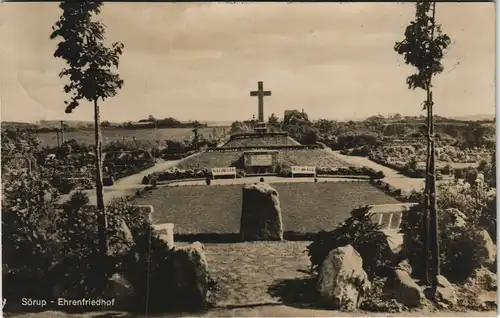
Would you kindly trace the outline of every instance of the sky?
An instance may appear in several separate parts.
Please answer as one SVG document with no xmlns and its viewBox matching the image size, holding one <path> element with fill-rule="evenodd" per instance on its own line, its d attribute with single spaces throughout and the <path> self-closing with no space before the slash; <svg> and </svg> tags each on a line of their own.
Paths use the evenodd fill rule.
<svg viewBox="0 0 500 318">
<path fill-rule="evenodd" d="M 122 41 L 125 46 L 119 71 L 125 83 L 118 95 L 101 103 L 101 119 L 116 122 L 133 121 L 153 115 L 157 118 L 173 117 L 182 120 L 231 121 L 248 119 L 257 114 L 257 97 L 250 97 L 249 91 L 257 89 L 257 81 L 264 81 L 264 88 L 272 91 L 272 96 L 264 98 L 265 117 L 273 113 L 282 118 L 285 109 L 304 109 L 311 118 L 349 119 L 381 114 L 400 113 L 404 115 L 423 115 L 421 104 L 425 97 L 425 92 L 408 90 L 405 80 L 413 71 L 393 49 L 394 43 L 402 39 L 405 27 L 413 18 L 415 8 L 413 3 L 262 3 L 237 4 L 217 3 L 106 3 L 99 18 L 107 25 L 107 43 Z M 68 80 L 57 77 L 65 62 L 52 56 L 58 41 L 49 39 L 51 28 L 61 14 L 58 3 L 2 3 L 0 7 L 0 98 L 1 120 L 8 121 L 67 120 L 93 120 L 93 106 L 85 102 L 71 114 L 65 114 L 63 85 Z M 435 113 L 444 116 L 463 116 L 477 114 L 495 114 L 495 4 L 491 3 L 437 3 L 435 16 L 445 32 L 451 36 L 453 43 L 443 62 L 446 70 L 434 80 Z"/>
</svg>

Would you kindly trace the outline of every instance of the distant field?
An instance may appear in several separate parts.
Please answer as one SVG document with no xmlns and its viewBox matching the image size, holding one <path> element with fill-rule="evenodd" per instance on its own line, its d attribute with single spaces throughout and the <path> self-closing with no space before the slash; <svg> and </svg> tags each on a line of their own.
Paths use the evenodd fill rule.
<svg viewBox="0 0 500 318">
<path fill-rule="evenodd" d="M 155 223 L 173 222 L 175 226 L 175 233 L 186 234 L 217 233 L 221 234 L 238 233 L 239 231 L 242 203 L 242 191 L 243 185 L 220 185 L 218 186 L 184 186 L 159 188 L 135 200 L 135 204 L 150 204 L 156 209 L 153 218 Z M 316 232 L 320 230 L 330 230 L 348 217 L 351 210 L 361 205 L 399 203 L 367 182 L 329 182 L 327 183 L 277 183 L 272 185 L 279 193 L 285 231 L 308 232 Z"/>
<path fill-rule="evenodd" d="M 342 160 L 334 153 L 320 149 L 304 150 L 280 150 L 280 162 L 285 166 L 291 166 L 295 165 L 300 166 L 342 167 L 347 167 L 351 165 Z M 244 151 L 240 151 L 236 152 L 212 152 L 202 153 L 197 156 L 188 159 L 182 162 L 178 167 L 182 169 L 198 169 L 218 167 L 226 167 L 230 166 L 243 155 Z"/>
<path fill-rule="evenodd" d="M 163 128 L 156 131 L 152 129 L 138 129 L 134 130 L 124 129 L 117 129 L 103 130 L 103 143 L 105 144 L 114 141 L 125 139 L 132 140 L 134 136 L 138 141 L 147 140 L 159 140 L 163 141 L 168 139 L 173 140 L 182 140 L 193 135 L 192 128 Z M 65 140 L 75 139 L 79 142 L 86 144 L 94 144 L 94 132 L 90 130 L 82 130 L 84 131 L 65 132 L 64 136 Z M 42 145 L 52 147 L 57 146 L 57 137 L 56 133 L 39 133 L 37 137 L 42 141 Z M 213 133 L 213 128 L 202 128 L 198 131 L 207 138 Z"/>
</svg>

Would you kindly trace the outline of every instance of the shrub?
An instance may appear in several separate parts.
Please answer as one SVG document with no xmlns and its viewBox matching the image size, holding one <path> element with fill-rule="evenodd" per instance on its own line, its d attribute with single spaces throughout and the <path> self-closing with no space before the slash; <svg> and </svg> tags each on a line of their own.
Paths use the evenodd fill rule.
<svg viewBox="0 0 500 318">
<path fill-rule="evenodd" d="M 451 166 L 449 164 L 445 165 L 442 169 L 441 167 L 441 173 L 445 175 L 449 175 L 453 170 Z"/>
<path fill-rule="evenodd" d="M 21 299 L 21 297 L 38 297 L 47 293 L 40 284 L 48 271 L 62 253 L 61 248 L 55 237 L 57 230 L 56 221 L 60 216 L 58 212 L 51 208 L 51 204 L 57 200 L 59 194 L 47 181 L 42 179 L 36 174 L 29 176 L 20 174 L 18 169 L 10 171 L 2 171 L 3 198 L 2 203 L 2 234 L 3 276 L 4 280 L 3 289 L 4 297 L 11 299 Z"/>
<path fill-rule="evenodd" d="M 480 220 L 479 221 L 479 225 L 487 230 L 490 236 L 496 245 L 497 241 L 497 215 L 496 200 L 496 196 L 487 199 L 487 203 L 484 206 L 481 212 Z"/>
<path fill-rule="evenodd" d="M 68 201 L 63 204 L 63 209 L 54 209 L 52 204 L 57 198 L 57 194 L 47 183 L 35 177 L 19 182 L 24 192 L 17 191 L 16 184 L 12 182 L 7 187 L 7 198 L 2 207 L 2 217 L 4 265 L 3 277 L 7 280 L 4 286 L 4 294 L 17 299 L 28 297 L 43 299 L 48 298 L 47 290 L 52 291 L 56 284 L 63 292 L 74 297 L 99 297 L 106 278 L 117 272 L 123 272 L 127 264 L 133 263 L 132 253 L 142 249 L 146 253 L 149 249 L 149 241 L 137 239 L 146 232 L 149 238 L 149 220 L 139 214 L 136 208 L 129 206 L 125 200 L 111 202 L 107 207 L 107 217 L 108 259 L 103 260 L 100 253 L 97 232 L 97 214 L 95 208 L 87 206 L 89 198 L 83 193 L 75 192 Z M 35 195 L 29 200 L 9 200 L 15 192 L 25 198 L 31 197 L 25 191 L 31 191 Z M 127 224 L 135 240 L 135 244 L 127 237 L 123 222 Z M 44 198 L 38 195 L 43 188 Z M 30 182 L 30 186 L 26 186 L 26 182 Z"/>
<path fill-rule="evenodd" d="M 385 174 L 381 171 L 377 171 L 379 172 L 376 172 L 373 178 L 376 179 L 381 179 L 385 178 Z"/>
<path fill-rule="evenodd" d="M 111 176 L 107 176 L 103 178 L 103 185 L 106 186 L 110 186 L 114 185 L 114 178 Z"/>
<path fill-rule="evenodd" d="M 493 199 L 489 208 L 482 202 L 486 199 L 476 196 L 474 200 L 472 196 L 477 195 L 477 191 L 473 189 L 460 190 L 456 192 L 444 187 L 440 187 L 438 201 L 438 215 L 441 270 L 443 275 L 453 282 L 461 281 L 469 277 L 473 270 L 479 266 L 480 252 L 477 247 L 481 244 L 476 235 L 479 229 L 490 226 L 489 230 L 496 234 L 496 217 L 493 212 Z M 423 267 L 423 234 L 422 230 L 423 206 L 419 204 L 410 208 L 408 213 L 403 213 L 401 228 L 404 250 L 416 275 L 422 275 Z M 463 212 L 467 220 L 467 228 L 450 223 L 446 218 L 450 213 L 448 209 L 453 209 Z"/>
<path fill-rule="evenodd" d="M 317 272 L 330 251 L 336 248 L 351 244 L 359 253 L 363 260 L 363 268 L 371 278 L 379 271 L 389 266 L 393 265 L 393 254 L 388 244 L 386 234 L 380 231 L 380 226 L 372 220 L 373 215 L 368 206 L 352 210 L 350 217 L 340 226 L 334 230 L 329 232 L 322 231 L 317 234 L 310 245 L 306 248 L 312 265 L 312 270 Z"/>
<path fill-rule="evenodd" d="M 315 144 L 318 140 L 318 135 L 316 131 L 312 129 L 306 131 L 300 140 L 301 143 L 305 145 L 311 145 Z"/>
</svg>

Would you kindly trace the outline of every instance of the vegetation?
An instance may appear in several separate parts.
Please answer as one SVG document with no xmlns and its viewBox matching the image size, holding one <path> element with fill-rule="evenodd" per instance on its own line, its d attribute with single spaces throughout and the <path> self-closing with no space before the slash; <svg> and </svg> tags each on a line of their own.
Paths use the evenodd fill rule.
<svg viewBox="0 0 500 318">
<path fill-rule="evenodd" d="M 440 247 L 441 273 L 452 282 L 462 282 L 471 276 L 472 272 L 484 264 L 484 243 L 478 235 L 480 230 L 487 230 L 491 238 L 496 242 L 496 202 L 496 196 L 474 187 L 468 187 L 462 188 L 455 185 L 443 185 L 438 190 L 440 194 L 438 201 L 439 230 L 440 236 L 439 241 Z M 401 232 L 404 236 L 404 249 L 415 274 L 419 276 L 423 275 L 424 267 L 422 256 L 424 246 L 422 235 L 423 205 L 422 204 L 412 207 L 407 213 L 403 213 Z"/>
<path fill-rule="evenodd" d="M 395 44 L 394 49 L 397 53 L 403 56 L 406 64 L 414 66 L 418 71 L 414 74 L 408 76 L 406 81 L 409 89 L 419 88 L 427 92 L 427 97 L 423 104 L 427 114 L 427 152 L 423 215 L 424 220 L 422 226 L 424 234 L 424 250 L 423 254 L 426 264 L 422 279 L 427 283 L 431 274 L 432 292 L 434 298 L 436 296 L 438 283 L 437 278 L 440 274 L 440 264 L 437 211 L 436 172 L 436 146 L 433 108 L 434 104 L 432 96 L 432 77 L 443 72 L 444 68 L 441 62 L 446 50 L 451 43 L 450 36 L 442 33 L 440 25 L 436 23 L 436 2 L 418 1 L 416 5 L 415 20 L 408 25 L 405 31 L 405 39 Z"/>
<path fill-rule="evenodd" d="M 192 129 L 186 128 L 160 129 L 156 130 L 152 129 L 138 129 L 130 130 L 118 129 L 103 129 L 103 148 L 112 143 L 125 143 L 133 145 L 137 144 L 136 148 L 143 149 L 150 149 L 157 146 L 162 147 L 165 145 L 165 140 L 173 140 L 183 142 L 187 140 L 191 140 L 193 135 Z M 65 132 L 65 140 L 74 140 L 81 144 L 92 145 L 94 142 L 94 133 L 89 130 L 82 130 L 80 131 L 73 131 Z M 57 146 L 56 133 L 38 133 L 38 136 L 44 146 L 53 147 Z M 219 141 L 222 136 L 214 134 L 214 128 L 201 128 L 198 133 L 203 136 L 203 140 L 214 141 Z"/>
<path fill-rule="evenodd" d="M 103 197 L 102 137 L 101 132 L 100 114 L 98 101 L 115 96 L 123 85 L 123 81 L 113 68 L 118 69 L 120 56 L 124 47 L 123 43 L 115 42 L 110 48 L 104 44 L 105 34 L 105 27 L 102 22 L 93 20 L 94 16 L 100 14 L 103 5 L 102 1 L 85 2 L 61 1 L 60 6 L 63 12 L 59 20 L 53 28 L 51 39 L 62 38 L 58 45 L 53 57 L 64 59 L 67 65 L 58 76 L 63 77 L 68 77 L 70 83 L 64 86 L 64 92 L 72 95 L 66 103 L 66 113 L 70 113 L 79 106 L 82 99 L 93 103 L 94 111 L 95 146 L 96 152 L 95 159 L 97 208 L 99 212 L 98 222 L 99 230 L 100 250 L 103 258 L 107 254 L 106 223 L 106 215 Z"/>
<path fill-rule="evenodd" d="M 363 259 L 363 267 L 371 280 L 376 274 L 383 271 L 387 268 L 394 265 L 395 260 L 392 252 L 388 244 L 387 235 L 380 231 L 380 226 L 373 221 L 373 217 L 369 207 L 363 207 L 352 210 L 350 217 L 345 220 L 341 225 L 332 231 L 327 232 L 323 231 L 318 233 L 314 238 L 313 242 L 306 248 L 311 261 L 312 270 L 317 272 L 330 252 L 336 248 L 348 245 L 352 245 Z"/>
</svg>

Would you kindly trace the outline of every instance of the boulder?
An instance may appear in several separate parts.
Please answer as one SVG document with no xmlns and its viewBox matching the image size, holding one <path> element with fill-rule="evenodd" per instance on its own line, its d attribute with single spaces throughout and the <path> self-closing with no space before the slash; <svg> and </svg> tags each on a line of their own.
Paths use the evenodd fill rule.
<svg viewBox="0 0 500 318">
<path fill-rule="evenodd" d="M 176 304 L 179 308 L 192 310 L 206 308 L 208 297 L 208 288 L 210 278 L 208 268 L 208 264 L 206 259 L 203 245 L 199 241 L 187 246 L 175 250 L 172 256 L 173 274 L 174 282 L 172 287 L 174 291 L 174 295 Z"/>
<path fill-rule="evenodd" d="M 467 281 L 467 285 L 468 284 L 479 287 L 483 290 L 490 291 L 497 291 L 497 274 L 492 272 L 488 269 L 484 267 L 479 267 L 481 268 L 476 268 L 471 276 Z"/>
<path fill-rule="evenodd" d="M 420 288 L 411 277 L 408 272 L 400 269 L 395 269 L 392 275 L 388 277 L 388 278 L 384 286 L 384 292 L 389 294 L 402 304 L 408 307 L 416 307 L 421 306 L 425 298 L 425 297 Z"/>
<path fill-rule="evenodd" d="M 262 240 L 268 240 L 283 241 L 283 227 L 279 197 L 278 192 L 268 184 L 264 183 L 246 185 L 243 189 L 243 194 L 242 213 L 240 227 L 240 233 L 243 241 Z"/>
<path fill-rule="evenodd" d="M 492 264 L 495 262 L 497 254 L 496 246 L 493 242 L 489 234 L 486 230 L 482 230 L 477 233 L 477 238 L 480 243 L 478 246 L 479 251 L 479 265 L 485 265 Z"/>
<path fill-rule="evenodd" d="M 348 311 L 358 308 L 364 296 L 371 287 L 367 274 L 363 269 L 363 262 L 360 254 L 350 245 L 331 250 L 321 266 L 316 289 L 320 299 L 320 303 L 331 308 L 337 308 Z"/>
<path fill-rule="evenodd" d="M 444 277 L 444 276 L 440 275 L 437 278 L 438 280 L 436 297 L 438 302 L 447 305 L 453 305 L 453 306 L 457 304 L 457 297 L 456 292 L 454 288 L 450 282 Z"/>
<path fill-rule="evenodd" d="M 120 244 L 109 244 L 109 251 L 110 255 L 125 255 L 132 249 L 135 244 L 134 238 L 129 227 L 123 219 L 118 219 L 119 225 L 115 238 L 118 240 L 114 242 Z"/>
<path fill-rule="evenodd" d="M 134 291 L 132 286 L 124 277 L 119 274 L 115 273 L 111 278 L 109 278 L 104 291 L 104 298 L 108 300 L 113 300 L 113 307 L 108 309 L 116 310 L 121 311 L 126 311 L 132 309 L 135 299 Z"/>
</svg>

